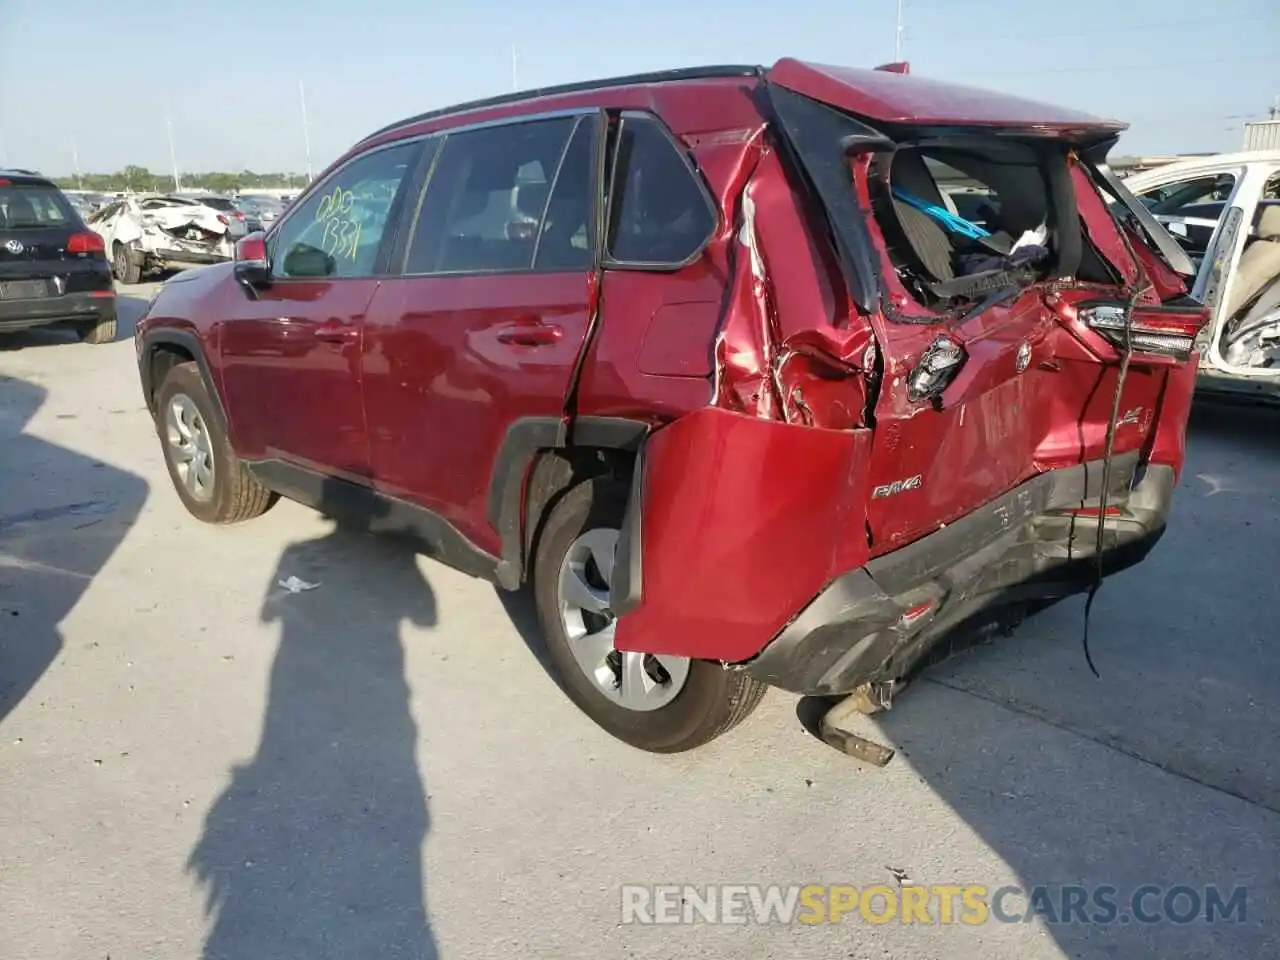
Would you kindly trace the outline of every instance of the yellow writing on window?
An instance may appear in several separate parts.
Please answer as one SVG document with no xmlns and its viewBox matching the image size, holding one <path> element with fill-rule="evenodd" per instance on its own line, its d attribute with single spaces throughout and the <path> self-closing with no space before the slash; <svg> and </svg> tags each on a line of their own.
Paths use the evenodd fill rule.
<svg viewBox="0 0 1280 960">
<path fill-rule="evenodd" d="M 362 224 L 351 216 L 355 200 L 353 192 L 337 186 L 333 191 L 323 197 L 316 211 L 315 222 L 324 225 L 321 246 L 328 254 L 336 259 L 356 260 L 362 228 Z"/>
</svg>

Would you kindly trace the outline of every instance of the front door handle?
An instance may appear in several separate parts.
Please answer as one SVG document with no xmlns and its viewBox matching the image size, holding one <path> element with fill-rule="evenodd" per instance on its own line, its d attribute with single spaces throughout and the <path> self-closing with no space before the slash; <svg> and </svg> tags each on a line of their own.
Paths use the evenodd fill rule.
<svg viewBox="0 0 1280 960">
<path fill-rule="evenodd" d="M 563 328 L 557 324 L 550 324 L 537 320 L 525 320 L 510 324 L 499 329 L 496 336 L 499 343 L 531 346 L 550 345 L 558 342 L 563 334 Z"/>
<path fill-rule="evenodd" d="M 341 343 L 352 341 L 358 336 L 359 330 L 356 325 L 343 323 L 338 321 L 328 321 L 316 328 L 314 335 L 318 340 Z"/>
</svg>

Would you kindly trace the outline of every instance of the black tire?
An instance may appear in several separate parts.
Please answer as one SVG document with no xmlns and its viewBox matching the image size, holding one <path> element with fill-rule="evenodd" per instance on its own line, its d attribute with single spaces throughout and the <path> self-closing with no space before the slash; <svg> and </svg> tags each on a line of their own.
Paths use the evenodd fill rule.
<svg viewBox="0 0 1280 960">
<path fill-rule="evenodd" d="M 563 691 L 583 712 L 611 735 L 639 749 L 657 753 L 678 753 L 701 746 L 730 730 L 748 716 L 760 702 L 768 688 L 743 672 L 728 670 L 713 662 L 694 660 L 684 688 L 665 706 L 646 712 L 629 710 L 609 700 L 584 673 L 574 658 L 559 612 L 559 570 L 574 540 L 587 530 L 603 527 L 619 529 L 626 504 L 621 492 L 602 479 L 581 483 L 560 498 L 547 517 L 535 550 L 532 578 L 534 598 L 548 654 Z"/>
<path fill-rule="evenodd" d="M 118 281 L 125 284 L 135 284 L 139 282 L 141 275 L 141 265 L 135 259 L 126 245 L 117 241 L 113 246 L 112 271 Z"/>
<path fill-rule="evenodd" d="M 111 343 L 115 341 L 117 334 L 117 320 L 114 314 L 108 318 L 103 318 L 85 324 L 78 329 L 80 340 L 85 343 L 97 345 Z"/>
<path fill-rule="evenodd" d="M 164 378 L 157 395 L 155 423 L 167 468 L 175 489 L 187 510 L 200 521 L 213 524 L 226 524 L 244 521 L 261 515 L 274 503 L 275 495 L 254 478 L 233 451 L 214 411 L 214 406 L 196 362 L 185 362 L 172 367 Z M 211 497 L 205 501 L 197 499 L 188 491 L 179 474 L 167 436 L 166 418 L 171 402 L 180 393 L 192 400 L 209 439 L 214 468 Z"/>
</svg>

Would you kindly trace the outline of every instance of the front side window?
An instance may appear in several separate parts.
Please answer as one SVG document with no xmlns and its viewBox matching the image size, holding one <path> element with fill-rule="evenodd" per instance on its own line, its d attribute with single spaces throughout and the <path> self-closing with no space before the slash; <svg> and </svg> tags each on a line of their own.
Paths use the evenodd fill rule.
<svg viewBox="0 0 1280 960">
<path fill-rule="evenodd" d="M 334 278 L 371 276 L 395 196 L 409 173 L 421 145 L 415 142 L 374 150 L 350 162 L 293 210 L 271 239 L 268 252 L 273 276 L 280 278 Z"/>
<path fill-rule="evenodd" d="M 588 118 L 559 117 L 449 133 L 440 151 L 415 218 L 404 273 L 418 275 L 524 271 L 533 269 L 536 253 L 540 270 L 585 267 L 590 263 L 590 248 L 584 238 L 590 209 L 592 124 Z"/>
<path fill-rule="evenodd" d="M 703 187 L 671 138 L 652 118 L 627 116 L 622 119 L 616 138 L 610 193 L 611 213 L 607 251 L 614 262 L 639 265 L 678 266 L 688 261 L 704 246 L 716 228 L 716 217 Z"/>
</svg>

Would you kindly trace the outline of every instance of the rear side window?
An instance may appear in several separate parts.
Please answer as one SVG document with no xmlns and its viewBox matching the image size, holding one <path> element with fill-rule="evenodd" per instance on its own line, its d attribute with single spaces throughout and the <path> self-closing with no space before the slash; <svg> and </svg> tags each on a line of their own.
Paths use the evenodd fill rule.
<svg viewBox="0 0 1280 960">
<path fill-rule="evenodd" d="M 548 270 L 584 268 L 591 263 L 587 227 L 590 215 L 592 124 L 589 118 L 562 117 L 449 133 L 429 179 L 414 225 L 404 273 L 418 275 L 525 271 L 535 268 Z"/>
<path fill-rule="evenodd" d="M 371 151 L 351 161 L 291 212 L 271 238 L 269 255 L 274 276 L 284 278 L 337 277 L 363 277 L 372 275 L 394 200 L 422 146 L 417 141 Z"/>
<path fill-rule="evenodd" d="M 75 214 L 61 193 L 54 187 L 36 184 L 7 184 L 0 187 L 0 229 L 35 229 L 49 227 L 67 226 L 75 222 Z"/>
<path fill-rule="evenodd" d="M 612 262 L 638 266 L 674 267 L 690 261 L 710 238 L 716 227 L 716 215 L 705 189 L 671 137 L 653 119 L 628 115 L 622 119 L 616 140 L 610 192 L 611 212 L 607 250 Z"/>
</svg>

